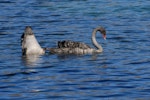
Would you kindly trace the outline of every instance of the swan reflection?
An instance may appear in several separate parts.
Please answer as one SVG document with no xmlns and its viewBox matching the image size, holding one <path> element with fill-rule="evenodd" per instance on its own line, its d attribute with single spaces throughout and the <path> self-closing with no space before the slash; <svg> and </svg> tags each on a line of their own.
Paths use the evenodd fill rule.
<svg viewBox="0 0 150 100">
<path fill-rule="evenodd" d="M 42 57 L 39 55 L 26 55 L 28 56 L 23 56 L 22 58 L 24 63 L 26 64 L 24 65 L 31 66 L 35 66 L 42 62 Z"/>
</svg>

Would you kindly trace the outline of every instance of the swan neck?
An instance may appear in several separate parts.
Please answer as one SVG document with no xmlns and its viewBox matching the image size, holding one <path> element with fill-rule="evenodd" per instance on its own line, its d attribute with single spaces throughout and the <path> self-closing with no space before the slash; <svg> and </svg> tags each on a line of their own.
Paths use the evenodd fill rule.
<svg viewBox="0 0 150 100">
<path fill-rule="evenodd" d="M 99 43 L 97 42 L 96 38 L 96 34 L 98 30 L 99 29 L 94 29 L 92 35 L 92 42 L 95 47 L 101 52 L 103 51 L 103 49 Z"/>
</svg>

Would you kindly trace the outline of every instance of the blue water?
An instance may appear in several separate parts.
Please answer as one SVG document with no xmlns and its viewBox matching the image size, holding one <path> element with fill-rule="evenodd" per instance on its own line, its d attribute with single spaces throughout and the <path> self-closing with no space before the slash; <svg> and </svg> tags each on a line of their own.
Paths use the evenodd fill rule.
<svg viewBox="0 0 150 100">
<path fill-rule="evenodd" d="M 108 0 L 104 1 L 100 0 L 42 0 L 1 0 L 0 3 L 0 76 L 0 100 L 42 100 L 91 100 L 97 99 L 98 100 L 149 100 L 150 96 L 150 0 Z M 107 40 L 102 39 L 101 35 L 97 34 L 97 39 L 101 44 L 104 50 L 103 53 L 96 55 L 84 55 L 72 56 L 62 55 L 64 56 L 56 55 L 51 55 L 47 53 L 45 55 L 41 56 L 22 57 L 21 52 L 20 38 L 24 30 L 27 25 L 32 26 L 34 32 L 39 42 L 42 47 L 55 47 L 58 40 L 71 40 L 83 42 L 92 46 L 91 39 L 91 33 L 94 28 L 100 25 L 106 28 L 107 34 Z"/>
</svg>

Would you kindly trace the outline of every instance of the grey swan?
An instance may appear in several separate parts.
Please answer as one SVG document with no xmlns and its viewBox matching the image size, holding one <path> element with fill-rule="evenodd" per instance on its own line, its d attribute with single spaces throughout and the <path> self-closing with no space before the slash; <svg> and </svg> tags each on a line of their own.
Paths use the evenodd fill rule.
<svg viewBox="0 0 150 100">
<path fill-rule="evenodd" d="M 33 32 L 32 33 L 32 28 L 30 26 L 26 26 L 26 27 L 23 34 L 22 33 L 21 40 L 22 54 L 23 55 L 41 55 L 45 53 L 45 48 L 42 48 L 38 42 Z"/>
<path fill-rule="evenodd" d="M 103 48 L 102 47 L 96 40 L 96 34 L 98 30 L 101 34 L 102 34 L 104 39 L 106 39 L 106 32 L 105 28 L 101 27 L 103 26 L 98 26 L 100 27 L 95 28 L 92 33 L 92 41 L 93 45 L 97 48 L 96 49 L 92 48 L 86 44 L 84 43 L 72 41 L 70 40 L 58 41 L 58 47 L 54 48 L 47 48 L 51 54 L 75 54 L 77 55 L 80 54 L 78 55 L 87 54 L 99 53 L 103 52 Z"/>
</svg>

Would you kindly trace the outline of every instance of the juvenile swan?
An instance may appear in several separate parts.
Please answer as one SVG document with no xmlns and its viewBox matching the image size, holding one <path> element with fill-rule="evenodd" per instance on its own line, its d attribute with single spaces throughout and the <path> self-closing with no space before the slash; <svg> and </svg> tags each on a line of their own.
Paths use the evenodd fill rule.
<svg viewBox="0 0 150 100">
<path fill-rule="evenodd" d="M 32 28 L 30 26 L 26 26 L 25 30 L 21 37 L 22 54 L 25 55 L 41 55 L 45 53 L 45 50 L 42 48 L 41 47 L 36 39 L 36 38 L 33 32 L 32 33 Z"/>
<path fill-rule="evenodd" d="M 96 28 L 95 28 L 92 33 L 92 42 L 93 44 L 97 49 L 92 48 L 86 44 L 85 43 L 70 41 L 71 40 L 58 41 L 58 47 L 56 48 L 51 48 L 49 49 L 50 53 L 55 54 L 88 54 L 99 53 L 103 51 L 103 49 L 101 45 L 97 43 L 99 42 L 96 41 L 96 34 L 98 30 L 101 34 L 102 34 L 104 39 L 106 39 L 106 30 L 102 27 L 101 26 Z"/>
</svg>

